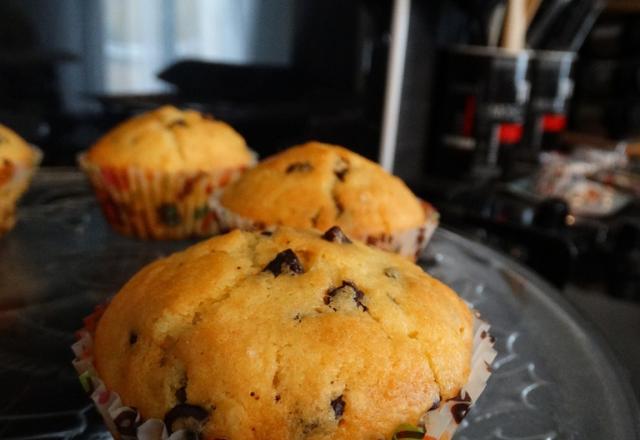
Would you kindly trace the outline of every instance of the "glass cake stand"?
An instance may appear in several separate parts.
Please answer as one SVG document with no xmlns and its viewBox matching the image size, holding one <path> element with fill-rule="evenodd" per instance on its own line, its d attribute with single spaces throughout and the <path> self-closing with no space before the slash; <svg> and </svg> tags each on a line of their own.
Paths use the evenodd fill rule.
<svg viewBox="0 0 640 440">
<path fill-rule="evenodd" d="M 82 324 L 82 318 L 115 292 L 146 263 L 187 246 L 194 241 L 140 241 L 119 236 L 107 226 L 81 173 L 71 169 L 42 169 L 37 175 L 19 210 L 19 221 L 15 229 L 0 240 L 0 439 L 93 439 L 110 438 L 80 385 L 71 364 L 74 333 Z M 425 269 L 451 286 L 490 322 L 499 353 L 487 389 L 455 435 L 457 440 L 640 439 L 640 416 L 630 386 L 603 341 L 554 289 L 527 270 L 494 251 L 441 228 L 419 262 Z"/>
</svg>

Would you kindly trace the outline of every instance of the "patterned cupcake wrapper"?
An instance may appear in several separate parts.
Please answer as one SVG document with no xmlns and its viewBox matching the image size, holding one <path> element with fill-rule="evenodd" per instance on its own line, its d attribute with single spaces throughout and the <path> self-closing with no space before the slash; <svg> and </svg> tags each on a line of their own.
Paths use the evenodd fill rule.
<svg viewBox="0 0 640 440">
<path fill-rule="evenodd" d="M 157 419 L 142 420 L 140 415 L 135 408 L 125 406 L 117 392 L 108 390 L 96 371 L 93 361 L 93 336 L 97 323 L 106 307 L 100 305 L 94 313 L 85 319 L 85 327 L 76 333 L 78 340 L 72 347 L 75 357 L 73 364 L 79 376 L 80 383 L 93 401 L 109 430 L 115 439 L 130 440 L 186 440 L 193 437 L 191 432 L 182 430 L 171 433 L 163 420 Z M 456 398 L 441 403 L 438 408 L 428 411 L 419 422 L 420 426 L 402 425 L 401 431 L 412 431 L 413 436 L 403 437 L 398 431 L 392 438 L 415 438 L 415 432 L 421 433 L 423 440 L 450 440 L 461 421 L 482 393 L 491 374 L 491 365 L 497 353 L 493 347 L 494 340 L 489 333 L 490 326 L 476 313 L 473 320 L 474 333 L 472 359 L 469 379 Z"/>
<path fill-rule="evenodd" d="M 90 163 L 82 153 L 78 158 L 78 163 L 90 179 L 105 217 L 111 226 L 122 234 L 145 239 L 178 239 L 193 236 L 206 236 L 219 233 L 220 227 L 216 214 L 209 208 L 208 200 L 215 191 L 237 178 L 247 167 L 203 172 L 160 172 L 131 167 L 125 168 L 101 167 Z"/>
<path fill-rule="evenodd" d="M 5 182 L 0 184 L 0 235 L 13 227 L 16 221 L 15 217 L 16 205 L 20 197 L 26 190 L 41 161 L 43 154 L 37 147 L 31 146 L 34 153 L 34 161 L 31 166 L 19 165 L 11 163 L 4 172 L 10 173 L 8 179 L 1 179 Z M 0 175 L 4 171 L 0 166 Z"/>
<path fill-rule="evenodd" d="M 416 261 L 423 250 L 429 242 L 439 223 L 439 214 L 428 202 L 420 201 L 425 213 L 426 221 L 421 226 L 404 230 L 391 234 L 368 235 L 361 240 L 368 244 L 387 251 L 394 252 Z M 272 229 L 275 225 L 269 225 L 240 216 L 222 205 L 219 199 L 220 191 L 210 198 L 210 208 L 216 215 L 223 230 L 239 229 L 244 230 L 257 230 Z"/>
</svg>

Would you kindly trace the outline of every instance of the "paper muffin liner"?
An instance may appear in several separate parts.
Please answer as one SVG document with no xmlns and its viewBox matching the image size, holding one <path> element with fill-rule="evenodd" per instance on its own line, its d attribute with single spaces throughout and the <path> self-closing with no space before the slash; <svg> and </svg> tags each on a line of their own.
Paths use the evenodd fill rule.
<svg viewBox="0 0 640 440">
<path fill-rule="evenodd" d="M 34 159 L 33 164 L 29 165 L 19 164 L 9 161 L 0 164 L 0 235 L 10 230 L 14 226 L 16 219 L 15 215 L 17 202 L 28 187 L 32 177 L 40 164 L 42 157 L 42 151 L 32 145 L 31 147 L 34 153 Z"/>
<path fill-rule="evenodd" d="M 421 204 L 424 210 L 426 220 L 421 226 L 400 231 L 390 234 L 385 233 L 365 236 L 361 241 L 365 242 L 369 245 L 388 251 L 397 253 L 415 261 L 429 242 L 439 223 L 439 213 L 428 203 L 421 200 Z M 275 226 L 252 220 L 235 213 L 220 203 L 219 192 L 210 198 L 210 209 L 215 212 L 223 230 L 239 229 L 252 231 L 270 229 L 277 227 Z"/>
<path fill-rule="evenodd" d="M 246 166 L 219 170 L 191 172 L 167 172 L 148 170 L 135 167 L 102 167 L 92 163 L 87 159 L 85 154 L 80 154 L 77 161 L 89 178 L 95 191 L 98 201 L 109 224 L 119 232 L 125 235 L 146 239 L 177 239 L 195 236 L 204 236 L 213 235 L 220 232 L 220 226 L 216 213 L 210 209 L 208 200 L 215 191 L 237 178 L 251 163 Z"/>
<path fill-rule="evenodd" d="M 192 433 L 182 430 L 170 433 L 163 420 L 155 419 L 143 420 L 136 409 L 125 405 L 117 393 L 107 389 L 104 383 L 99 376 L 93 362 L 93 337 L 99 320 L 107 306 L 98 306 L 95 311 L 84 320 L 84 327 L 76 333 L 77 342 L 71 346 L 75 356 L 73 364 L 78 374 L 81 385 L 90 396 L 107 427 L 115 439 L 130 440 L 185 440 L 193 438 Z M 450 400 L 440 403 L 438 407 L 427 411 L 420 420 L 418 426 L 408 425 L 401 425 L 391 439 L 416 438 L 415 436 L 402 436 L 403 432 L 421 433 L 424 440 L 450 440 L 458 426 L 485 388 L 491 373 L 491 365 L 497 354 L 493 347 L 494 339 L 489 333 L 490 325 L 481 319 L 477 311 L 473 318 L 474 333 L 470 374 L 467 382 L 463 387 L 458 396 Z"/>
<path fill-rule="evenodd" d="M 438 407 L 425 413 L 420 422 L 425 431 L 425 440 L 448 440 L 452 438 L 459 425 L 485 389 L 488 380 L 492 373 L 491 365 L 498 352 L 493 348 L 495 340 L 489 333 L 490 325 L 480 318 L 480 314 L 476 310 L 474 314 L 473 327 L 474 331 L 473 346 L 470 375 L 467 382 L 456 397 L 441 403 Z"/>
</svg>

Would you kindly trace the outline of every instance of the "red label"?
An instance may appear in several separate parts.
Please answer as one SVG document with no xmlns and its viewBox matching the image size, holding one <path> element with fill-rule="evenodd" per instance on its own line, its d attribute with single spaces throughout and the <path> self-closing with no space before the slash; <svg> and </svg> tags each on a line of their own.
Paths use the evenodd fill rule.
<svg viewBox="0 0 640 440">
<path fill-rule="evenodd" d="M 563 130 L 566 126 L 566 116 L 562 115 L 554 114 L 547 114 L 543 116 L 542 128 L 544 132 L 559 132 Z"/>
<path fill-rule="evenodd" d="M 505 144 L 514 144 L 519 142 L 522 138 L 523 128 L 522 124 L 516 123 L 504 123 L 500 125 L 499 134 L 499 139 L 500 143 Z"/>
</svg>

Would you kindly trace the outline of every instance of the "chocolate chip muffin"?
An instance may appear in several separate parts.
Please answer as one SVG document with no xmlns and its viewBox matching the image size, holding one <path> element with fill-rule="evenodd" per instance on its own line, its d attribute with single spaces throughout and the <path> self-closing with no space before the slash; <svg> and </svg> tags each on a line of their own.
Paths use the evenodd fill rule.
<svg viewBox="0 0 640 440">
<path fill-rule="evenodd" d="M 205 439 L 249 440 L 324 439 L 389 439 L 401 423 L 418 424 L 423 415 L 443 401 L 456 397 L 469 377 L 472 348 L 472 313 L 453 291 L 404 258 L 351 241 L 338 227 L 321 233 L 282 228 L 272 232 L 233 232 L 204 241 L 182 252 L 150 264 L 133 277 L 113 299 L 97 324 L 91 357 L 106 388 L 119 394 L 125 406 L 137 409 L 130 416 L 119 416 L 125 427 L 115 426 L 131 434 L 131 427 L 151 418 L 163 420 L 170 433 L 182 429 L 198 432 Z"/>
<path fill-rule="evenodd" d="M 412 257 L 424 247 L 437 224 L 437 213 L 430 205 L 419 200 L 400 179 L 387 173 L 378 165 L 342 147 L 316 142 L 310 142 L 303 145 L 293 147 L 266 159 L 225 189 L 216 205 L 224 224 L 228 227 L 261 228 L 265 226 L 279 225 L 324 230 L 335 224 L 339 226 L 352 238 Z"/>
<path fill-rule="evenodd" d="M 41 159 L 41 152 L 30 145 L 10 128 L 0 124 L 0 235 L 11 229 L 15 223 L 15 210 L 17 201 L 27 188 L 33 174 Z"/>
<path fill-rule="evenodd" d="M 119 232 L 137 237 L 158 239 L 208 235 L 218 232 L 217 220 L 209 208 L 207 200 L 214 191 L 224 186 L 254 162 L 254 157 L 240 134 L 227 124 L 193 110 L 180 110 L 171 106 L 165 106 L 132 118 L 117 126 L 101 138 L 85 153 L 79 157 L 79 163 L 89 176 L 108 221 Z"/>
</svg>

